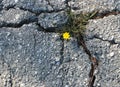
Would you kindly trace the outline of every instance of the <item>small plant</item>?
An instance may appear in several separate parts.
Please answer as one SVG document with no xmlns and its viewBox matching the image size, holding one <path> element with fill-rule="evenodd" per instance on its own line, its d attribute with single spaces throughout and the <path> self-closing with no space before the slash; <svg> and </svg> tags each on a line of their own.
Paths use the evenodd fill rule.
<svg viewBox="0 0 120 87">
<path fill-rule="evenodd" d="M 68 21 L 64 26 L 62 32 L 63 39 L 68 40 L 70 39 L 70 36 L 75 37 L 77 40 L 78 46 L 82 46 L 85 52 L 89 57 L 89 59 L 91 62 L 91 68 L 89 74 L 89 76 L 88 87 L 93 87 L 96 76 L 95 77 L 94 73 L 98 66 L 98 60 L 95 56 L 94 58 L 90 51 L 87 47 L 85 43 L 84 36 L 86 28 L 87 23 L 88 25 L 88 20 L 93 18 L 96 17 L 96 16 L 98 12 L 99 11 L 94 11 L 90 13 L 88 13 L 82 14 L 84 13 L 78 14 L 74 14 L 70 11 L 68 11 Z M 63 54 L 63 47 L 62 49 L 62 56 Z"/>
<path fill-rule="evenodd" d="M 66 12 L 68 13 L 68 21 L 64 26 L 62 30 L 63 35 L 66 31 L 67 32 L 71 35 L 68 36 L 77 37 L 80 35 L 78 34 L 84 35 L 86 28 L 87 23 L 88 25 L 88 20 L 91 19 L 96 16 L 96 15 L 98 11 L 90 12 L 92 13 L 87 13 L 75 14 L 70 11 Z M 63 37 L 63 39 L 67 39 L 65 38 Z"/>
</svg>

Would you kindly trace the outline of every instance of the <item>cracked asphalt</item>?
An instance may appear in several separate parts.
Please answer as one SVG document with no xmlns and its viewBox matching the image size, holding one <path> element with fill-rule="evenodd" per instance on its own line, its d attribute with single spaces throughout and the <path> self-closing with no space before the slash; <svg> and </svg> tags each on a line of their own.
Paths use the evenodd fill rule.
<svg viewBox="0 0 120 87">
<path fill-rule="evenodd" d="M 74 13 L 86 12 L 90 12 L 94 10 L 98 10 L 101 12 L 111 11 L 116 10 L 114 11 L 120 12 L 120 0 L 89 0 L 91 1 L 85 0 L 0 0 L 0 87 L 87 87 L 89 77 L 88 75 L 91 67 L 90 65 L 91 63 L 87 55 L 84 51 L 82 47 L 77 47 L 77 42 L 75 38 L 71 38 L 70 41 L 61 41 L 60 34 L 53 32 L 44 32 L 47 31 L 53 31 L 67 22 L 67 17 L 66 10 L 70 7 Z M 89 20 L 89 24 L 87 26 L 86 34 L 85 38 L 86 44 L 91 53 L 99 59 L 99 63 L 98 70 L 95 74 L 96 74 L 96 79 L 93 87 L 120 87 L 120 14 L 114 15 L 111 14 L 102 18 Z"/>
</svg>

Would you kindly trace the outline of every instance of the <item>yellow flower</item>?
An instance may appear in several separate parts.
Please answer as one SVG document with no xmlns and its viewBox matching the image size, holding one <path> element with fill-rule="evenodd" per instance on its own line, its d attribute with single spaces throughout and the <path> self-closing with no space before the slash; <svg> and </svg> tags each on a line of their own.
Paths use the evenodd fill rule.
<svg viewBox="0 0 120 87">
<path fill-rule="evenodd" d="M 70 35 L 69 32 L 66 32 L 62 34 L 63 38 L 63 39 L 67 40 L 70 39 Z"/>
</svg>

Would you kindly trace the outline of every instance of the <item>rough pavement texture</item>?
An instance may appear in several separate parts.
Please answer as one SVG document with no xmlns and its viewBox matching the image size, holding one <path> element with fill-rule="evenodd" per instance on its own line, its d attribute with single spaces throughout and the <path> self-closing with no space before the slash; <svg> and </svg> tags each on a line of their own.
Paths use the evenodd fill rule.
<svg viewBox="0 0 120 87">
<path fill-rule="evenodd" d="M 10 9 L 6 11 L 5 10 L 1 11 L 0 19 L 0 23 L 1 25 L 0 26 L 2 26 L 6 27 L 4 26 L 9 27 L 7 26 L 12 27 L 16 27 L 14 26 L 19 27 L 26 23 L 26 24 L 32 22 L 36 21 L 37 20 L 37 16 L 36 18 L 35 14 L 31 13 L 27 11 L 25 11 L 18 9 Z"/>
<path fill-rule="evenodd" d="M 120 58 L 119 60 L 120 56 L 120 15 L 115 15 L 117 16 L 112 15 L 108 17 L 104 17 L 103 19 L 93 20 L 92 19 L 87 27 L 88 29 L 86 33 L 87 40 L 86 41 L 87 45 L 93 54 L 99 58 L 100 59 L 99 72 L 97 76 L 96 85 L 95 87 L 98 87 L 99 84 L 101 87 L 119 87 L 120 85 L 119 83 L 120 79 Z"/>
<path fill-rule="evenodd" d="M 84 52 L 82 47 L 77 47 L 77 43 L 75 38 L 73 38 L 69 41 L 62 41 L 58 33 L 50 32 L 43 32 L 44 28 L 50 31 L 55 27 L 61 26 L 67 21 L 66 8 L 71 7 L 73 12 L 77 13 L 82 12 L 90 12 L 94 10 L 100 10 L 100 12 L 111 11 L 113 10 L 120 11 L 120 0 L 90 0 L 92 1 L 84 0 L 0 0 L 0 87 L 87 87 L 88 81 L 88 74 L 90 70 L 90 62 L 88 58 L 88 55 Z M 106 17 L 100 19 L 96 19 L 90 20 L 87 26 L 86 36 L 85 38 L 87 46 L 93 55 L 95 55 L 99 60 L 99 64 L 98 71 L 96 74 L 96 78 L 94 86 L 97 87 L 120 87 L 120 28 L 120 14 L 116 15 L 110 15 Z"/>
<path fill-rule="evenodd" d="M 50 29 L 51 27 L 51 29 L 55 27 L 59 27 L 66 23 L 67 21 L 67 13 L 64 11 L 60 11 L 62 12 L 59 12 L 55 13 L 57 12 L 49 13 L 44 13 L 40 14 L 38 18 L 38 22 L 41 26 L 45 28 L 45 29 L 48 28 Z"/>
</svg>

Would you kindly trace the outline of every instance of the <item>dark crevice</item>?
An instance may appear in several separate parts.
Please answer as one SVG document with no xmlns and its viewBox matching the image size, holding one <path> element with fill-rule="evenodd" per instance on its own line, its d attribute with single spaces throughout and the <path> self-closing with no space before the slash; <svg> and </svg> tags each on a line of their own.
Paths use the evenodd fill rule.
<svg viewBox="0 0 120 87">
<path fill-rule="evenodd" d="M 13 83 L 12 76 L 11 68 L 10 70 L 10 78 L 9 82 L 11 87 L 13 87 Z"/>
<path fill-rule="evenodd" d="M 62 8 L 64 9 L 56 9 L 49 11 L 41 11 L 41 13 L 53 13 L 58 12 L 65 11 L 66 8 Z"/>
<path fill-rule="evenodd" d="M 61 56 L 60 61 L 60 65 L 63 64 L 64 58 L 64 38 L 63 40 L 61 36 L 62 43 L 61 46 L 60 54 Z"/>
<path fill-rule="evenodd" d="M 90 58 L 92 56 L 85 43 L 83 35 L 80 34 L 77 38 L 78 46 L 82 46 L 83 47 L 85 51 L 89 56 Z"/>
<path fill-rule="evenodd" d="M 97 58 L 95 56 L 94 58 L 90 51 L 87 47 L 85 43 L 84 36 L 83 37 L 80 33 L 79 36 L 77 38 L 78 45 L 83 47 L 83 48 L 85 52 L 89 57 L 89 59 L 91 63 L 91 68 L 89 74 L 89 78 L 88 87 L 94 87 L 94 83 L 96 78 L 95 71 L 96 70 L 98 66 L 98 62 L 99 62 Z M 38 31 L 51 32 L 56 32 L 56 28 L 58 27 L 50 27 L 46 29 L 39 24 L 38 22 L 38 18 L 37 18 L 33 20 L 29 19 L 24 20 L 17 24 L 15 23 L 16 24 L 12 23 L 2 23 L 4 24 L 0 26 L 1 27 L 7 27 L 18 28 L 24 25 L 25 24 L 27 24 L 35 22 L 38 27 Z M 99 13 L 93 18 L 91 19 L 96 19 L 105 17 L 106 16 L 112 15 L 116 15 L 120 14 L 120 12 L 115 10 L 111 11 L 108 11 L 100 13 Z M 36 12 L 29 9 L 26 9 L 21 7 L 19 8 L 25 11 L 28 11 L 35 14 L 37 16 L 41 14 L 42 13 L 48 13 L 59 12 L 64 10 L 67 8 L 58 10 L 47 11 L 44 11 Z M 60 65 L 63 64 L 64 58 L 64 40 L 62 39 L 61 38 L 62 42 L 62 47 L 60 53 L 61 56 L 60 61 Z M 107 41 L 111 44 L 119 44 L 117 43 L 116 43 L 114 39 L 112 40 L 104 40 L 101 38 L 97 36 L 92 37 L 95 38 L 99 39 L 103 41 Z M 10 79 L 11 87 L 13 86 L 12 80 L 12 76 L 11 69 L 10 67 Z M 63 83 L 65 76 L 66 72 L 65 74 L 63 73 L 62 81 L 62 85 L 63 87 Z M 67 6 L 68 7 L 69 7 L 68 4 L 69 0 L 65 0 L 67 1 L 65 2 Z M 61 72 L 65 72 L 64 70 Z M 64 69 L 64 68 L 65 67 L 61 68 Z M 13 8 L 12 6 L 11 8 Z M 34 48 L 35 50 L 35 47 Z"/>
<path fill-rule="evenodd" d="M 83 47 L 83 48 L 85 52 L 89 57 L 89 59 L 91 63 L 91 68 L 89 74 L 89 78 L 88 87 L 94 87 L 94 83 L 95 81 L 96 75 L 94 74 L 96 69 L 97 69 L 98 65 L 98 60 L 95 56 L 94 58 L 93 56 L 88 49 L 85 43 L 85 41 L 83 35 L 79 34 L 79 36 L 77 38 L 78 45 Z"/>
<path fill-rule="evenodd" d="M 32 19 L 25 19 L 23 20 L 19 23 L 10 23 L 2 22 L 2 25 L 1 23 L 0 28 L 5 27 L 18 28 L 22 27 L 24 24 L 28 24 L 33 23 L 38 21 L 38 19 L 36 18 Z"/>
<path fill-rule="evenodd" d="M 20 10 L 22 10 L 30 12 L 36 15 L 37 16 L 39 16 L 41 12 L 37 12 L 36 10 L 36 12 L 30 9 L 24 8 L 23 7 L 19 7 Z"/>
<path fill-rule="evenodd" d="M 37 17 L 40 13 L 35 12 L 30 9 L 28 9 L 21 7 L 16 7 L 15 5 L 12 5 L 2 8 L 7 11 L 11 9 L 17 9 L 15 10 L 19 9 L 23 11 L 27 11 L 36 15 Z"/>
<path fill-rule="evenodd" d="M 36 24 L 38 26 L 37 30 L 40 31 L 47 32 L 45 33 L 49 32 L 52 33 L 56 33 L 56 28 L 58 27 L 53 27 L 45 28 L 41 26 L 37 21 Z"/>
<path fill-rule="evenodd" d="M 104 39 L 99 37 L 98 35 L 94 35 L 93 38 L 100 39 L 98 40 L 109 42 L 111 44 L 109 45 L 119 44 L 115 42 L 115 39 L 109 40 L 104 40 Z"/>
<path fill-rule="evenodd" d="M 9 81 L 10 87 L 13 87 L 13 83 L 12 70 L 10 64 L 8 64 L 8 68 L 10 73 L 9 72 L 10 77 L 9 75 Z"/>
<path fill-rule="evenodd" d="M 4 10 L 15 9 L 15 5 L 10 5 L 8 6 L 3 8 Z"/>
<path fill-rule="evenodd" d="M 14 5 L 13 5 L 3 8 L 4 10 L 15 9 L 17 8 L 24 11 L 27 11 L 36 15 L 37 16 L 38 16 L 42 13 L 52 13 L 56 12 L 57 14 L 57 12 L 66 11 L 64 10 L 68 7 L 62 9 L 58 9 L 48 10 L 40 10 L 42 11 L 38 10 L 34 10 L 26 8 L 21 7 L 17 7 Z"/>
<path fill-rule="evenodd" d="M 37 16 L 38 16 L 42 13 L 51 13 L 58 12 L 65 11 L 66 8 L 60 9 L 54 10 L 56 9 L 50 10 L 44 10 L 38 11 L 40 10 L 33 11 L 32 9 L 22 8 L 24 7 L 19 7 L 19 9 L 26 11 L 28 11 L 36 15 Z"/>
<path fill-rule="evenodd" d="M 120 14 L 120 11 L 116 10 L 111 10 L 113 11 L 104 11 L 100 13 L 97 13 L 96 16 L 95 16 L 91 19 L 98 19 L 106 17 L 112 15 L 116 15 Z"/>
<path fill-rule="evenodd" d="M 36 18 L 28 19 L 26 19 L 22 21 L 19 23 L 8 23 L 4 22 L 0 25 L 0 29 L 2 27 L 7 27 L 18 28 L 25 24 L 27 24 L 31 23 L 36 22 L 36 24 L 40 26 L 40 30 L 39 28 L 38 31 L 53 32 L 57 32 L 55 31 L 58 30 L 59 27 L 50 27 L 46 28 L 46 29 L 41 26 L 40 25 L 38 22 L 38 18 L 37 17 L 42 13 L 51 13 L 56 12 L 65 11 L 65 9 L 71 9 L 68 4 L 69 0 L 67 0 L 65 1 L 66 5 L 66 8 L 64 9 L 57 10 L 47 11 L 43 11 L 37 12 L 30 10 L 32 9 L 27 9 L 20 7 L 19 8 L 19 9 L 24 11 L 28 11 L 36 15 Z M 92 18 L 90 19 L 97 19 L 102 18 L 106 16 L 112 15 L 116 15 L 120 14 L 120 12 L 116 10 L 112 10 L 114 11 L 107 11 L 99 13 L 98 13 Z M 9 10 L 10 8 L 14 8 L 15 10 L 15 6 L 11 6 L 11 7 L 5 9 Z M 110 43 L 115 43 L 113 41 Z"/>
</svg>

